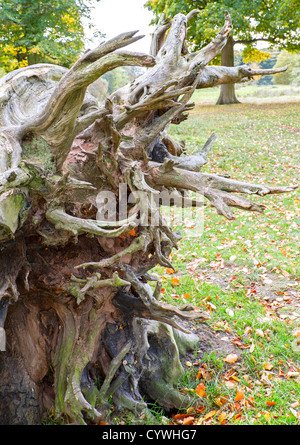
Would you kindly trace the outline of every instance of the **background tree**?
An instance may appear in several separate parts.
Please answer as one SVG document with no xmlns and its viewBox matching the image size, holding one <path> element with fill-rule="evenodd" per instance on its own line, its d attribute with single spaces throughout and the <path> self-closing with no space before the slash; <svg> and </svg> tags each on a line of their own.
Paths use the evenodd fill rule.
<svg viewBox="0 0 300 445">
<path fill-rule="evenodd" d="M 79 0 L 48 0 L 44 1 L 36 0 L 0 0 L 0 66 L 8 71 L 36 63 L 43 62 L 55 63 L 64 66 L 70 66 L 82 51 L 84 46 L 84 33 L 83 20 L 89 18 L 92 2 Z"/>
<path fill-rule="evenodd" d="M 259 62 L 271 57 L 264 51 L 259 51 L 255 46 L 257 42 L 262 41 L 268 42 L 270 48 L 285 49 L 289 51 L 299 50 L 300 46 L 300 7 L 299 0 L 275 0 L 271 2 L 263 0 L 250 1 L 214 0 L 150 0 L 144 5 L 155 13 L 156 23 L 162 13 L 166 18 L 180 12 L 187 13 L 196 7 L 202 12 L 188 25 L 188 43 L 193 50 L 199 49 L 212 38 L 212 34 L 216 31 L 216 26 L 225 10 L 228 10 L 235 25 L 234 31 L 221 53 L 221 66 L 234 66 L 234 45 L 239 44 L 246 45 L 243 52 L 244 62 Z M 222 85 L 217 104 L 228 104 L 237 102 L 234 85 Z"/>
<path fill-rule="evenodd" d="M 84 53 L 69 70 L 52 64 L 41 64 L 23 68 L 4 77 L 0 85 L 0 290 L 0 423 L 38 423 L 42 415 L 49 410 L 73 423 L 109 422 L 109 408 L 112 399 L 116 409 L 131 410 L 140 416 L 149 416 L 147 401 L 156 401 L 167 410 L 182 408 L 191 402 L 190 396 L 178 390 L 178 380 L 184 370 L 182 363 L 187 352 L 214 342 L 216 335 L 206 324 L 193 326 L 194 320 L 205 322 L 209 315 L 190 306 L 174 307 L 159 300 L 161 285 L 149 271 L 157 264 L 173 268 L 169 254 L 177 245 L 180 234 L 170 229 L 161 212 L 160 199 L 164 193 L 171 198 L 165 205 L 194 208 L 197 203 L 194 193 L 201 197 L 225 218 L 234 219 L 233 208 L 262 212 L 265 205 L 246 198 L 245 194 L 264 196 L 268 194 L 289 192 L 297 187 L 244 183 L 226 177 L 201 172 L 216 136 L 212 135 L 198 153 L 186 155 L 166 131 L 170 123 L 180 124 L 194 105 L 190 100 L 196 88 L 205 88 L 226 83 L 243 82 L 255 75 L 270 74 L 286 70 L 252 70 L 249 66 L 225 67 L 208 65 L 223 48 L 232 29 L 231 17 L 226 12 L 224 25 L 208 45 L 193 53 L 186 50 L 186 25 L 196 11 L 186 16 L 178 13 L 169 23 L 159 23 L 153 35 L 150 55 L 126 51 L 122 49 L 140 38 L 135 31 L 122 34 Z M 114 92 L 101 104 L 89 87 L 105 73 L 121 66 L 143 66 L 148 68 L 141 76 Z M 115 204 L 115 218 L 105 218 L 106 201 Z M 193 194 L 181 199 L 190 190 Z"/>
<path fill-rule="evenodd" d="M 288 66 L 289 67 L 287 71 L 283 73 L 277 74 L 274 78 L 274 82 L 277 84 L 289 85 L 290 84 L 296 85 L 300 85 L 300 53 L 290 53 L 284 50 L 283 49 L 278 56 L 275 66 L 277 68 L 284 66 Z"/>
</svg>

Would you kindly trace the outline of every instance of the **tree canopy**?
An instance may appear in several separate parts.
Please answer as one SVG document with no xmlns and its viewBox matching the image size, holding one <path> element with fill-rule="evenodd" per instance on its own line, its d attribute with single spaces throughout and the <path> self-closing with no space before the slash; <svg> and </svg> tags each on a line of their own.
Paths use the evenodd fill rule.
<svg viewBox="0 0 300 445">
<path fill-rule="evenodd" d="M 212 38 L 216 31 L 217 24 L 221 23 L 226 9 L 230 14 L 234 24 L 233 34 L 234 42 L 249 46 L 244 50 L 249 60 L 250 48 L 253 48 L 253 55 L 256 61 L 258 57 L 262 57 L 254 48 L 254 44 L 258 41 L 266 41 L 280 49 L 295 50 L 300 50 L 300 37 L 299 33 L 300 25 L 300 0 L 259 0 L 246 2 L 241 0 L 150 0 L 144 5 L 149 9 L 153 11 L 156 17 L 156 22 L 161 14 L 168 16 L 173 16 L 179 12 L 187 13 L 193 9 L 198 8 L 201 12 L 194 20 L 190 21 L 188 28 L 189 43 L 196 49 L 200 48 Z"/>
<path fill-rule="evenodd" d="M 23 67 L 34 63 L 45 62 L 55 63 L 64 66 L 70 66 L 83 50 L 84 42 L 84 29 L 83 22 L 84 18 L 89 18 L 92 4 L 90 0 L 48 0 L 44 1 L 36 0 L 0 0 L 0 41 L 1 45 L 0 60 L 0 65 L 7 71 Z"/>
<path fill-rule="evenodd" d="M 258 0 L 246 2 L 242 0 L 222 0 L 218 1 L 212 0 L 148 0 L 145 6 L 154 12 L 157 22 L 161 15 L 173 17 L 177 13 L 182 12 L 187 14 L 196 7 L 200 12 L 195 19 L 190 21 L 187 31 L 188 35 L 188 43 L 193 51 L 199 49 L 209 42 L 216 31 L 217 24 L 221 22 L 225 11 L 229 12 L 235 25 L 232 33 L 221 53 L 221 66 L 234 66 L 234 44 L 241 44 L 245 45 L 242 55 L 244 63 L 265 61 L 271 55 L 264 51 L 260 51 L 256 46 L 257 41 L 267 41 L 270 48 L 285 49 L 289 51 L 297 51 L 300 47 L 300 0 Z M 235 95 L 234 85 L 222 85 L 218 104 L 227 104 L 239 102 Z M 220 59 L 214 60 L 213 64 L 220 63 Z"/>
<path fill-rule="evenodd" d="M 274 76 L 274 80 L 275 84 L 281 84 L 286 85 L 290 84 L 295 85 L 300 85 L 300 54 L 293 54 L 284 50 L 279 53 L 275 67 L 278 68 L 284 66 L 289 66 L 288 70 L 284 74 L 282 73 L 278 74 Z"/>
</svg>

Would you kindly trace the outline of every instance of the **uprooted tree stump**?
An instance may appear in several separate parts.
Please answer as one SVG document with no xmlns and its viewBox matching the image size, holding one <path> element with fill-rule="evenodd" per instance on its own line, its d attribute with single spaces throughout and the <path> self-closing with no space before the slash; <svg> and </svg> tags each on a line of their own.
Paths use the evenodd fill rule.
<svg viewBox="0 0 300 445">
<path fill-rule="evenodd" d="M 199 153 L 186 155 L 181 145 L 171 139 L 167 132 L 169 123 L 180 124 L 193 106 L 189 101 L 195 89 L 246 81 L 257 75 L 274 73 L 280 70 L 252 70 L 248 66 L 228 67 L 208 65 L 222 49 L 232 28 L 230 16 L 226 14 L 224 26 L 211 43 L 196 53 L 189 53 L 185 42 L 187 21 L 198 11 L 194 11 L 187 16 L 178 13 L 172 20 L 160 21 L 153 35 L 150 56 L 120 49 L 140 39 L 135 32 L 124 33 L 92 50 L 86 51 L 70 70 L 50 64 L 40 64 L 15 71 L 5 76 L 0 83 L 1 118 L 0 149 L 0 328 L 0 388 L 1 394 L 0 417 L 2 424 L 36 424 L 48 410 L 72 423 L 93 423 L 106 420 L 108 401 L 118 408 L 147 415 L 147 401 L 156 401 L 166 409 L 180 408 L 191 401 L 176 388 L 182 370 L 181 355 L 198 344 L 199 337 L 186 327 L 194 320 L 205 322 L 208 314 L 171 306 L 159 301 L 160 284 L 149 286 L 154 279 L 148 272 L 156 265 L 173 267 L 168 258 L 180 235 L 169 228 L 160 212 L 160 203 L 152 197 L 165 191 L 179 197 L 189 190 L 204 197 L 223 216 L 232 220 L 232 207 L 261 212 L 264 205 L 250 201 L 241 194 L 265 195 L 292 191 L 296 186 L 277 187 L 239 182 L 228 178 L 200 172 L 215 137 L 211 136 Z M 139 78 L 115 92 L 100 105 L 88 87 L 106 72 L 124 64 L 147 67 Z M 115 218 L 106 217 L 110 211 L 103 197 L 115 202 Z M 120 184 L 125 185 L 126 212 L 119 194 Z M 191 206 L 197 205 L 192 197 L 186 201 Z M 129 193 L 135 198 L 128 203 Z"/>
</svg>

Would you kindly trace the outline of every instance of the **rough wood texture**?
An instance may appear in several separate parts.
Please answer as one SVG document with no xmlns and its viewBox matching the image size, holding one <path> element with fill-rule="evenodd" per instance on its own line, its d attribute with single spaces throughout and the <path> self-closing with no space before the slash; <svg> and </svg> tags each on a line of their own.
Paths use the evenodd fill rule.
<svg viewBox="0 0 300 445">
<path fill-rule="evenodd" d="M 275 187 L 244 183 L 200 172 L 217 135 L 212 135 L 198 153 L 184 156 L 184 146 L 173 141 L 167 134 L 168 124 L 182 122 L 193 105 L 190 100 L 195 89 L 244 81 L 257 74 L 270 74 L 276 71 L 254 71 L 245 66 L 230 68 L 208 65 L 224 46 L 232 28 L 230 16 L 226 14 L 224 26 L 209 45 L 194 54 L 188 53 L 185 41 L 187 21 L 197 10 L 186 16 L 179 14 L 167 22 L 160 22 L 153 36 L 150 55 L 128 52 L 121 48 L 140 38 L 135 32 L 125 33 L 85 53 L 70 70 L 52 65 L 37 65 L 9 73 L 0 82 L 0 303 L 0 377 L 2 397 L 0 423 L 37 423 L 49 411 L 74 423 L 90 423 L 105 420 L 110 396 L 117 409 L 129 409 L 149 417 L 146 402 L 156 400 L 167 409 L 178 408 L 188 401 L 175 387 L 182 369 L 181 360 L 185 352 L 201 342 L 200 337 L 190 332 L 191 321 L 205 321 L 208 315 L 189 308 L 176 308 L 160 302 L 160 282 L 154 290 L 148 283 L 155 279 L 148 273 L 156 264 L 172 268 L 168 255 L 177 244 L 180 235 L 170 230 L 160 213 L 159 203 L 152 199 L 163 191 L 176 192 L 178 197 L 185 189 L 200 193 L 223 216 L 233 219 L 232 207 L 253 211 L 263 211 L 263 206 L 239 195 L 291 192 L 296 186 Z M 114 93 L 101 105 L 89 89 L 89 85 L 106 72 L 122 65 L 139 65 L 147 68 L 140 77 Z M 110 204 L 115 203 L 116 216 L 109 220 L 103 216 L 99 192 L 107 194 Z M 135 197 L 124 211 L 123 206 L 129 195 Z M 17 408 L 14 395 L 21 393 L 23 397 Z M 125 195 L 121 198 L 119 185 L 126 185 Z M 207 325 L 204 330 L 212 336 Z M 189 205 L 196 205 L 191 197 Z"/>
</svg>

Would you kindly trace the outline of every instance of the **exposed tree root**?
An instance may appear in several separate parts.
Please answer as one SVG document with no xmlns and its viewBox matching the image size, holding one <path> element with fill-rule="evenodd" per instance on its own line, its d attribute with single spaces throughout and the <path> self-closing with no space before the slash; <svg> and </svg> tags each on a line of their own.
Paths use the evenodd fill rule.
<svg viewBox="0 0 300 445">
<path fill-rule="evenodd" d="M 176 143 L 167 135 L 166 128 L 171 123 L 180 124 L 195 105 L 189 101 L 197 88 L 245 81 L 255 75 L 272 74 L 279 70 L 252 70 L 244 66 L 229 68 L 208 65 L 224 46 L 232 29 L 230 14 L 226 13 L 224 26 L 208 46 L 194 53 L 189 53 L 186 42 L 186 22 L 200 11 L 194 9 L 186 16 L 178 14 L 171 20 L 160 20 L 153 36 L 150 55 L 124 51 L 123 47 L 137 41 L 136 31 L 122 34 L 83 54 L 70 70 L 47 64 L 24 68 L 4 77 L 0 83 L 0 350 L 8 349 L 0 373 L 1 388 L 6 388 L 5 414 L 0 410 L 0 420 L 9 418 L 9 423 L 20 422 L 20 418 L 32 423 L 37 416 L 52 408 L 57 416 L 66 416 L 69 423 L 84 424 L 106 421 L 110 398 L 118 410 L 131 410 L 151 418 L 146 402 L 156 401 L 167 410 L 193 403 L 195 407 L 199 401 L 181 392 L 178 383 L 185 369 L 181 362 L 186 353 L 198 346 L 200 337 L 191 330 L 190 322 L 206 322 L 208 313 L 164 304 L 159 298 L 161 283 L 153 291 L 148 282 L 154 279 L 148 272 L 157 264 L 174 269 L 170 261 L 170 253 L 177 245 L 180 235 L 169 228 L 160 211 L 164 191 L 170 197 L 168 205 L 176 205 L 185 191 L 197 192 L 229 220 L 233 218 L 232 207 L 260 212 L 265 208 L 262 204 L 253 202 L 240 194 L 260 195 L 292 192 L 297 186 L 282 187 L 245 183 L 216 175 L 200 173 L 216 136 L 212 135 L 198 153 L 186 156 L 183 143 Z M 101 105 L 88 87 L 106 72 L 123 65 L 137 65 L 149 68 L 138 78 L 113 94 Z M 109 192 L 109 199 L 116 200 L 114 219 L 101 217 L 101 192 Z M 21 379 L 28 396 L 22 398 L 21 415 L 15 421 L 16 401 L 13 395 Z M 188 198 L 180 206 L 198 206 L 198 198 Z M 9 380 L 9 370 L 16 366 L 16 377 Z M 120 199 L 120 183 L 128 187 Z"/>
</svg>

